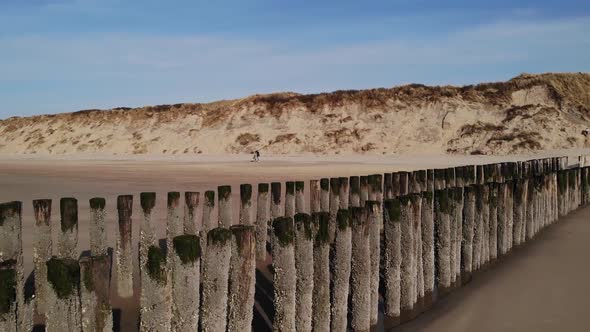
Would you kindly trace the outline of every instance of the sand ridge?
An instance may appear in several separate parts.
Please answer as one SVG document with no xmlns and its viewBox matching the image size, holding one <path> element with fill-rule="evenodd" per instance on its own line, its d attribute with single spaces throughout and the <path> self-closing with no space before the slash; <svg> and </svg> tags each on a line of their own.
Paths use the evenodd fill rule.
<svg viewBox="0 0 590 332">
<path fill-rule="evenodd" d="M 15 117 L 0 121 L 0 155 L 19 154 L 100 154 L 121 155 L 145 154 L 170 156 L 247 153 L 260 149 L 264 154 L 365 154 L 382 155 L 415 153 L 446 154 L 501 154 L 521 153 L 538 150 L 590 147 L 590 141 L 580 132 L 590 125 L 590 74 L 560 74 L 522 75 L 506 82 L 490 83 L 462 87 L 444 86 L 431 87 L 417 84 L 388 88 L 303 95 L 292 93 L 278 93 L 203 104 L 183 104 L 151 106 L 131 109 L 123 107 L 105 111 L 95 110 L 23 118 Z"/>
</svg>

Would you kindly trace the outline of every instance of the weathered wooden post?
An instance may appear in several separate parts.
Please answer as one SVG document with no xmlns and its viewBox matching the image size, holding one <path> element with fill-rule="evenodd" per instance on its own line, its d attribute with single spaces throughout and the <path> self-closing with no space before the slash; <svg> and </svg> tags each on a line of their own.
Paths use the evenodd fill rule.
<svg viewBox="0 0 590 332">
<path fill-rule="evenodd" d="M 116 254 L 117 274 L 117 292 L 120 297 L 129 297 L 133 296 L 133 264 L 132 241 L 132 211 L 133 195 L 122 195 L 117 197 L 117 203 L 119 230 L 116 246 L 117 246 Z"/>
<path fill-rule="evenodd" d="M 332 312 L 331 331 L 345 331 L 347 326 L 348 301 L 350 272 L 351 266 L 351 239 L 350 214 L 348 210 L 338 210 L 337 215 L 337 224 L 335 238 L 333 246 L 334 253 L 333 264 L 333 269 L 331 274 L 332 296 L 331 302 L 332 306 Z"/>
<path fill-rule="evenodd" d="M 398 172 L 399 176 L 399 181 L 400 185 L 399 192 L 399 196 L 401 196 L 409 194 L 409 173 L 404 171 L 400 172 Z"/>
<path fill-rule="evenodd" d="M 284 215 L 283 214 L 281 208 L 281 183 L 279 182 L 272 182 L 271 185 L 271 195 L 270 210 L 271 214 L 270 216 L 272 221 L 277 218 L 278 218 Z"/>
<path fill-rule="evenodd" d="M 340 209 L 348 209 L 349 205 L 349 185 L 348 178 L 346 177 L 340 177 L 339 180 L 339 195 L 338 193 L 340 204 L 339 202 Z"/>
<path fill-rule="evenodd" d="M 482 195 L 482 204 L 481 217 L 483 227 L 482 228 L 482 233 L 480 255 L 480 268 L 486 265 L 489 261 L 490 256 L 489 249 L 490 228 L 489 215 L 490 208 L 489 205 L 489 186 L 485 183 L 481 185 Z"/>
<path fill-rule="evenodd" d="M 296 281 L 295 258 L 293 242 L 294 238 L 293 221 L 292 217 L 280 217 L 273 220 L 272 244 L 274 296 L 274 301 L 275 313 L 273 327 L 273 331 L 295 331 L 296 327 Z"/>
<path fill-rule="evenodd" d="M 507 195 L 507 187 L 506 183 L 502 182 L 498 184 L 497 218 L 497 233 L 498 239 L 497 243 L 498 249 L 498 258 L 506 254 L 508 250 L 507 236 L 508 232 L 508 224 L 506 207 Z"/>
<path fill-rule="evenodd" d="M 411 193 L 416 193 L 420 192 L 420 190 L 418 180 L 418 175 L 416 171 L 411 171 L 413 172 L 408 172 L 408 193 L 413 194 Z"/>
<path fill-rule="evenodd" d="M 312 219 L 310 215 L 305 213 L 299 213 L 295 215 L 295 257 L 296 285 L 296 331 L 312 331 L 312 312 L 314 284 L 314 276 L 313 245 L 314 243 L 313 238 L 314 234 L 313 229 Z"/>
<path fill-rule="evenodd" d="M 140 201 L 143 213 L 143 219 L 140 228 L 139 257 L 141 285 L 140 304 L 140 331 L 169 330 L 172 316 L 171 307 L 171 298 L 172 300 L 170 273 L 167 267 L 167 258 L 162 248 L 158 245 L 154 227 L 152 221 L 152 212 L 155 205 L 156 193 L 140 193 Z"/>
<path fill-rule="evenodd" d="M 366 201 L 369 200 L 369 185 L 368 176 L 360 176 L 360 206 L 364 206 Z"/>
<path fill-rule="evenodd" d="M 320 197 L 320 211 L 323 212 L 329 212 L 330 210 L 330 188 L 329 179 L 323 177 L 320 181 L 320 190 L 321 188 Z"/>
<path fill-rule="evenodd" d="M 456 168 L 453 167 L 445 169 L 445 187 L 447 188 L 451 188 L 456 186 L 456 180 L 455 169 Z"/>
<path fill-rule="evenodd" d="M 449 187 L 447 190 L 448 208 L 449 230 L 450 239 L 449 262 L 450 284 L 450 288 L 455 287 L 456 279 L 456 273 L 455 269 L 456 265 L 455 259 L 456 259 L 457 238 L 457 228 L 455 215 L 455 211 L 456 207 L 453 187 Z M 447 180 L 447 186 L 449 183 Z"/>
<path fill-rule="evenodd" d="M 252 184 L 240 184 L 240 201 L 239 220 L 239 224 L 246 225 L 253 225 L 252 218 Z"/>
<path fill-rule="evenodd" d="M 415 265 L 415 255 L 414 244 L 415 246 L 413 227 L 413 213 L 411 195 L 400 196 L 401 208 L 401 214 L 400 218 L 401 228 L 401 253 L 402 257 L 401 264 L 401 318 L 402 322 L 411 318 L 414 310 L 414 301 L 416 289 L 416 273 L 414 269 Z"/>
<path fill-rule="evenodd" d="M 445 177 L 446 177 L 446 173 L 445 169 L 434 169 L 434 190 L 440 190 L 446 188 Z"/>
<path fill-rule="evenodd" d="M 255 232 L 254 227 L 250 225 L 241 224 L 235 225 L 230 228 L 232 234 L 231 241 L 231 253 L 229 274 L 228 319 L 227 331 L 251 331 L 252 325 L 255 288 Z"/>
<path fill-rule="evenodd" d="M 400 194 L 401 185 L 400 181 L 401 181 L 399 172 L 395 172 L 397 173 L 392 173 L 392 193 L 390 198 L 387 199 L 397 198 Z"/>
<path fill-rule="evenodd" d="M 330 276 L 329 253 L 330 250 L 328 234 L 329 212 L 317 212 L 312 214 L 314 230 L 313 261 L 313 278 L 312 309 L 312 327 L 314 331 L 326 332 L 330 330 L 331 315 L 330 292 Z"/>
<path fill-rule="evenodd" d="M 453 203 L 454 210 L 451 215 L 451 218 L 453 218 L 455 223 L 455 241 L 456 241 L 454 253 L 455 258 L 454 263 L 454 283 L 460 286 L 461 280 L 461 256 L 463 233 L 462 227 L 463 223 L 463 214 L 464 192 L 463 186 L 458 186 L 452 189 L 453 193 L 454 205 Z M 457 177 L 457 180 L 461 179 L 461 185 L 463 181 L 462 178 Z"/>
<path fill-rule="evenodd" d="M 514 199 L 513 216 L 514 223 L 513 234 L 513 242 L 514 246 L 520 246 L 521 244 L 524 216 L 524 205 L 523 203 L 525 199 L 524 191 L 523 187 L 524 183 L 522 179 L 517 179 L 514 183 L 514 190 L 513 195 Z"/>
<path fill-rule="evenodd" d="M 218 223 L 219 227 L 229 228 L 233 224 L 232 217 L 233 212 L 232 209 L 232 205 L 231 186 L 227 185 L 222 186 L 218 186 Z"/>
<path fill-rule="evenodd" d="M 369 331 L 371 324 L 370 320 L 371 312 L 371 276 L 370 233 L 368 222 L 368 207 L 371 201 L 368 201 L 366 207 L 352 207 L 350 210 L 352 229 L 352 248 L 351 281 L 351 327 L 353 331 Z"/>
<path fill-rule="evenodd" d="M 488 183 L 489 197 L 489 256 L 491 262 L 496 260 L 498 256 L 498 234 L 497 236 L 498 225 L 497 221 L 498 221 L 497 207 L 498 203 L 498 183 L 492 182 Z"/>
<path fill-rule="evenodd" d="M 198 218 L 197 214 L 197 210 L 200 202 L 200 192 L 185 192 L 185 198 L 184 221 L 184 232 L 188 234 L 197 234 L 202 230 L 201 218 Z"/>
<path fill-rule="evenodd" d="M 422 197 L 420 193 L 414 193 L 410 197 L 412 208 L 412 231 L 414 242 L 413 246 L 414 252 L 414 260 L 413 269 L 416 275 L 415 283 L 416 287 L 414 294 L 414 302 L 415 314 L 417 315 L 423 307 L 425 291 L 424 290 L 424 276 L 422 256 L 422 241 L 423 243 L 422 234 L 421 216 L 422 204 Z"/>
<path fill-rule="evenodd" d="M 210 230 L 219 226 L 213 220 L 213 213 L 215 205 L 215 191 L 205 191 L 204 197 L 205 199 L 203 208 L 202 221 L 202 229 L 205 234 Z"/>
<path fill-rule="evenodd" d="M 258 186 L 257 209 L 256 222 L 256 256 L 257 260 L 265 260 L 267 252 L 266 250 L 267 234 L 268 224 L 270 219 L 269 216 L 269 185 L 266 183 L 259 183 Z"/>
<path fill-rule="evenodd" d="M 385 173 L 384 176 L 384 197 L 385 199 L 389 199 L 393 198 L 392 176 L 392 173 Z M 351 185 L 352 187 L 352 182 Z"/>
<path fill-rule="evenodd" d="M 476 186 L 471 185 L 467 187 L 466 186 L 464 192 L 463 223 L 462 227 L 463 233 L 462 248 L 461 271 L 461 279 L 462 283 L 466 283 L 470 281 L 473 270 L 473 243 L 476 208 Z"/>
<path fill-rule="evenodd" d="M 200 278 L 199 274 L 201 253 L 200 240 L 196 232 L 195 222 L 180 221 L 183 210 L 180 203 L 180 192 L 169 192 L 167 201 L 168 215 L 167 229 L 168 245 L 168 261 L 171 278 L 172 293 L 171 310 L 172 314 L 171 325 L 171 331 L 181 331 L 194 330 L 198 329 L 199 305 L 200 297 L 199 290 Z M 190 215 L 186 212 L 192 209 L 194 214 L 194 201 L 189 193 L 187 202 L 193 206 L 185 208 L 185 215 Z"/>
<path fill-rule="evenodd" d="M 105 225 L 105 206 L 106 202 L 104 198 L 92 198 L 90 201 L 90 228 L 91 256 L 85 256 L 80 261 L 81 280 L 84 281 L 80 289 L 80 297 L 82 317 L 82 329 L 85 331 L 112 331 L 113 320 L 110 299 L 110 282 L 112 258 L 108 253 L 107 249 Z"/>
<path fill-rule="evenodd" d="M 285 216 L 287 216 L 293 218 L 295 213 L 295 182 L 289 181 L 286 184 L 285 205 Z"/>
<path fill-rule="evenodd" d="M 385 288 L 384 297 L 384 314 L 395 323 L 399 323 L 401 312 L 401 264 L 402 260 L 401 243 L 401 205 L 400 198 L 398 198 L 384 201 L 384 211 L 383 215 L 384 221 L 385 248 L 384 253 L 384 284 Z"/>
<path fill-rule="evenodd" d="M 47 261 L 47 279 L 51 287 L 48 298 L 48 307 L 46 313 L 46 330 L 50 332 L 53 331 L 78 331 L 82 329 L 80 298 L 80 269 L 76 247 L 78 238 L 78 217 L 77 200 L 74 198 L 62 198 L 60 201 L 61 231 L 58 237 L 58 254 Z"/>
<path fill-rule="evenodd" d="M 378 201 L 366 201 L 366 207 L 368 210 L 368 215 L 367 219 L 369 231 L 370 261 L 370 325 L 377 325 L 378 317 L 379 289 L 379 279 L 381 270 L 380 265 L 381 248 L 380 225 L 383 219 L 381 207 L 381 203 Z"/>
<path fill-rule="evenodd" d="M 33 203 L 35 219 L 35 242 L 33 250 L 33 254 L 36 300 L 38 307 L 42 313 L 47 309 L 48 286 L 47 279 L 47 269 L 46 262 L 52 257 L 51 216 L 51 207 L 52 201 L 47 198 L 42 200 L 34 200 Z"/>
<path fill-rule="evenodd" d="M 357 207 L 360 206 L 360 178 L 357 176 L 351 176 L 349 182 L 350 186 L 349 195 L 349 206 L 353 207 Z"/>
<path fill-rule="evenodd" d="M 434 202 L 435 206 L 434 210 L 435 216 L 435 231 L 436 247 L 435 257 L 437 269 L 438 290 L 440 295 L 444 295 L 449 291 L 451 284 L 451 271 L 450 267 L 451 245 L 451 238 L 450 215 L 449 216 L 450 206 L 448 192 L 445 188 L 441 190 L 436 190 L 434 196 Z"/>
<path fill-rule="evenodd" d="M 417 172 L 418 183 L 420 190 L 420 192 L 423 192 L 428 191 L 428 175 L 427 170 L 420 170 L 418 171 Z"/>
<path fill-rule="evenodd" d="M 424 307 L 427 308 L 432 305 L 435 282 L 435 254 L 434 231 L 434 206 L 433 191 L 424 191 L 422 195 L 421 224 L 422 234 L 422 258 L 424 278 Z"/>
<path fill-rule="evenodd" d="M 220 227 L 210 230 L 207 234 L 207 249 L 204 254 L 203 264 L 201 273 L 202 291 L 202 299 L 200 316 L 201 320 L 200 326 L 203 331 L 225 331 L 227 324 L 228 290 L 228 286 L 231 254 L 232 250 L 232 230 L 225 228 Z"/>
<path fill-rule="evenodd" d="M 340 193 L 339 182 L 340 182 L 338 178 L 330 178 L 330 199 L 329 210 L 331 219 L 329 227 L 330 243 L 334 242 L 337 220 L 337 214 L 340 208 L 340 204 L 339 193 Z"/>
<path fill-rule="evenodd" d="M 296 189 L 295 196 L 296 194 L 295 209 L 296 214 L 299 213 L 304 213 L 306 212 L 305 199 L 304 191 L 305 187 L 305 182 L 301 181 L 297 181 L 295 184 Z"/>
<path fill-rule="evenodd" d="M 28 331 L 32 330 L 32 326 L 34 301 L 25 299 L 24 288 L 25 279 L 24 274 L 22 250 L 22 202 L 13 201 L 11 202 L 0 204 L 0 330 L 5 331 Z M 53 314 L 58 311 L 52 311 Z M 70 309 L 77 309 L 73 307 Z"/>
<path fill-rule="evenodd" d="M 183 222 L 181 218 L 183 210 L 180 204 L 180 192 L 167 192 L 167 215 L 166 232 L 167 254 L 167 261 L 171 263 L 174 255 L 173 244 L 173 239 L 174 237 L 183 233 Z"/>
<path fill-rule="evenodd" d="M 320 181 L 318 180 L 310 180 L 310 211 L 311 213 L 320 212 L 321 210 L 320 198 L 321 194 Z"/>
</svg>

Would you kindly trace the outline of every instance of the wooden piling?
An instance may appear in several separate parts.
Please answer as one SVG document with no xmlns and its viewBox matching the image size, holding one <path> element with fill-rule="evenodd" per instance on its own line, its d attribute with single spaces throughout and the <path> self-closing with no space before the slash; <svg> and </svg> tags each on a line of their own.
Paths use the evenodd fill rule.
<svg viewBox="0 0 590 332">
<path fill-rule="evenodd" d="M 352 230 L 352 248 L 351 279 L 350 289 L 351 293 L 351 330 L 361 332 L 368 332 L 371 325 L 371 295 L 371 271 L 370 230 L 368 222 L 368 205 L 365 207 L 352 207 L 350 210 Z M 371 204 L 369 200 L 366 204 Z"/>
<path fill-rule="evenodd" d="M 348 180 L 350 180 L 346 177 L 340 177 L 339 180 L 339 197 L 340 205 L 339 203 L 340 209 L 348 209 L 349 205 L 349 184 Z"/>
<path fill-rule="evenodd" d="M 349 284 L 351 264 L 351 238 L 350 215 L 348 210 L 338 210 L 336 219 L 337 223 L 334 242 L 333 246 L 334 254 L 331 277 L 332 292 L 331 305 L 332 303 L 331 331 L 345 331 L 347 327 Z"/>
<path fill-rule="evenodd" d="M 218 226 L 223 227 L 227 229 L 233 225 L 232 215 L 233 215 L 232 207 L 232 203 L 231 186 L 227 185 L 222 186 L 218 186 Z"/>
<path fill-rule="evenodd" d="M 383 215 L 384 221 L 384 243 L 385 247 L 384 254 L 384 315 L 390 319 L 393 324 L 399 323 L 401 311 L 401 264 L 402 260 L 401 245 L 401 203 L 400 198 L 395 198 L 384 202 L 384 211 Z"/>
<path fill-rule="evenodd" d="M 439 295 L 444 295 L 450 290 L 451 284 L 451 237 L 450 214 L 451 206 L 447 189 L 443 189 L 441 190 L 436 190 L 434 194 L 435 232 L 435 249 L 436 247 L 435 255 L 437 278 L 437 287 Z"/>
<path fill-rule="evenodd" d="M 473 270 L 473 243 L 475 219 L 476 199 L 476 187 L 471 185 L 467 187 L 466 186 L 464 192 L 463 223 L 462 227 L 463 233 L 461 266 L 461 280 L 463 284 L 470 281 Z"/>
<path fill-rule="evenodd" d="M 320 181 L 318 180 L 311 180 L 310 183 L 310 212 L 313 213 L 320 212 L 321 210 L 320 198 L 321 194 Z"/>
<path fill-rule="evenodd" d="M 251 331 L 252 327 L 255 287 L 255 270 L 256 266 L 255 259 L 255 231 L 253 226 L 244 224 L 231 226 L 230 230 L 232 234 L 231 241 L 231 253 L 229 275 L 228 317 L 228 331 L 242 331 L 246 332 Z"/>
<path fill-rule="evenodd" d="M 296 321 L 296 274 L 295 267 L 293 219 L 290 217 L 281 217 L 273 220 L 272 245 L 273 269 L 274 301 L 275 314 L 273 324 L 273 331 L 295 331 Z"/>
<path fill-rule="evenodd" d="M 271 197 L 270 208 L 271 216 L 270 214 L 271 219 L 269 220 L 273 221 L 277 218 L 278 218 L 284 215 L 283 214 L 281 207 L 281 183 L 279 182 L 272 182 L 271 185 Z"/>
<path fill-rule="evenodd" d="M 207 249 L 204 253 L 203 264 L 201 272 L 202 292 L 202 300 L 200 309 L 201 329 L 204 331 L 225 331 L 227 324 L 228 288 L 230 261 L 232 250 L 232 230 L 225 228 L 220 227 L 210 230 L 207 234 Z"/>
<path fill-rule="evenodd" d="M 256 223 L 256 259 L 260 261 L 266 259 L 267 250 L 266 249 L 267 235 L 267 231 L 270 218 L 269 215 L 269 185 L 265 183 L 258 184 L 258 189 Z"/>
<path fill-rule="evenodd" d="M 424 278 L 424 304 L 426 309 L 431 306 L 433 299 L 433 293 L 435 285 L 435 254 L 434 231 L 434 205 L 433 192 L 429 191 L 424 191 L 422 195 L 421 224 L 422 234 L 422 258 Z"/>
<path fill-rule="evenodd" d="M 357 176 L 351 176 L 349 182 L 349 206 L 352 207 L 356 207 L 360 206 L 360 178 Z"/>
<path fill-rule="evenodd" d="M 285 205 L 285 216 L 293 218 L 295 214 L 295 182 L 291 181 L 287 181 L 286 184 Z"/>
<path fill-rule="evenodd" d="M 379 290 L 379 279 L 381 270 L 380 266 L 381 246 L 380 225 L 383 221 L 383 218 L 381 208 L 381 203 L 377 201 L 367 201 L 366 204 L 368 215 L 367 219 L 369 231 L 370 261 L 370 326 L 377 324 L 378 318 Z"/>
<path fill-rule="evenodd" d="M 297 181 L 295 184 L 295 210 L 296 214 L 299 213 L 305 213 L 307 210 L 305 204 L 305 197 L 304 192 L 305 186 L 305 182 L 301 181 Z"/>
<path fill-rule="evenodd" d="M 203 207 L 202 218 L 202 231 L 204 232 L 205 236 L 209 230 L 213 229 L 218 227 L 217 223 L 214 222 L 213 217 L 213 213 L 215 205 L 215 191 L 210 190 L 205 192 L 204 197 L 205 198 Z"/>
<path fill-rule="evenodd" d="M 52 257 L 51 207 L 52 201 L 47 198 L 42 200 L 34 200 L 33 203 L 35 219 L 35 242 L 33 250 L 33 255 L 36 299 L 38 308 L 37 312 L 45 312 L 47 305 L 48 288 L 47 277 L 47 269 L 46 262 Z"/>
<path fill-rule="evenodd" d="M 239 224 L 246 225 L 253 225 L 252 218 L 252 184 L 240 184 L 240 201 L 239 220 Z"/>
<path fill-rule="evenodd" d="M 188 234 L 199 234 L 202 228 L 202 219 L 197 217 L 197 213 L 198 207 L 200 203 L 200 192 L 185 192 L 185 197 L 184 220 L 183 222 L 184 226 L 184 232 Z"/>
<path fill-rule="evenodd" d="M 314 284 L 314 256 L 313 239 L 314 235 L 313 226 L 311 215 L 304 213 L 297 213 L 294 218 L 295 226 L 295 260 L 296 282 L 296 331 L 312 331 L 312 313 Z"/>
<path fill-rule="evenodd" d="M 330 268 L 328 226 L 330 217 L 328 212 L 317 212 L 312 214 L 314 233 L 313 256 L 313 278 L 312 309 L 312 325 L 313 331 L 327 332 L 330 331 L 331 315 L 330 282 Z"/>
</svg>

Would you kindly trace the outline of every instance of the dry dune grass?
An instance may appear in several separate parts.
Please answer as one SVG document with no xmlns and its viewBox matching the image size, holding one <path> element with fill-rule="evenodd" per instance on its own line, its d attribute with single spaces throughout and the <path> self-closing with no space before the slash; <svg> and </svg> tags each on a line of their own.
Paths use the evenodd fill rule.
<svg viewBox="0 0 590 332">
<path fill-rule="evenodd" d="M 277 93 L 202 104 L 184 104 L 149 106 L 134 109 L 121 107 L 110 110 L 84 110 L 76 112 L 23 118 L 15 117 L 0 121 L 0 154 L 68 154 L 83 153 L 150 154 L 248 153 L 255 149 L 274 154 L 312 154 L 367 153 L 374 154 L 421 153 L 502 154 L 527 152 L 531 150 L 587 147 L 589 142 L 580 133 L 590 122 L 590 74 L 559 74 L 549 73 L 537 75 L 523 74 L 508 81 L 460 87 L 411 84 L 387 89 L 352 90 L 306 95 L 291 93 Z"/>
</svg>

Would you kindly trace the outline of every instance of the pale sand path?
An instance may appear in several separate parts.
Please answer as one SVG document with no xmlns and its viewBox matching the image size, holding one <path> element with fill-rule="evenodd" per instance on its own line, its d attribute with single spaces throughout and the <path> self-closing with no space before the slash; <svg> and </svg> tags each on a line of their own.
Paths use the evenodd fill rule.
<svg viewBox="0 0 590 332">
<path fill-rule="evenodd" d="M 204 191 L 225 184 L 233 185 L 234 205 L 239 203 L 239 183 L 255 184 L 262 182 L 316 179 L 322 177 L 346 176 L 440 167 L 531 158 L 540 156 L 496 157 L 476 156 L 417 155 L 411 156 L 284 156 L 278 157 L 264 156 L 261 163 L 251 163 L 249 155 L 217 156 L 187 156 L 172 158 L 165 156 L 102 156 L 98 155 L 80 156 L 0 156 L 0 202 L 19 200 L 23 202 L 23 242 L 25 267 L 27 274 L 32 270 L 33 215 L 32 200 L 40 198 L 53 198 L 53 226 L 54 246 L 59 226 L 59 197 L 76 197 L 79 203 L 79 250 L 89 249 L 88 228 L 89 211 L 88 200 L 93 197 L 106 197 L 107 203 L 108 245 L 113 246 L 117 229 L 116 216 L 116 195 L 134 194 L 133 217 L 133 243 L 137 245 L 141 212 L 138 194 L 143 191 L 154 191 L 158 194 L 155 213 L 159 238 L 165 238 L 166 191 Z M 530 285 L 530 293 L 549 291 L 549 285 L 534 283 L 538 274 L 524 272 L 531 280 L 521 286 Z M 566 152 L 562 151 L 544 152 L 544 156 L 590 154 L 589 150 L 571 150 Z M 466 312 L 462 304 L 457 307 L 457 314 L 441 315 L 453 322 L 464 315 L 459 313 Z M 123 321 L 131 323 L 136 320 L 136 313 L 123 311 Z M 573 291 L 564 288 L 562 294 L 583 297 L 589 293 Z M 429 316 L 424 316 L 415 323 L 421 327 L 428 327 Z M 120 307 L 131 308 L 136 298 L 119 302 Z M 524 320 L 534 322 L 540 318 L 526 312 Z M 479 313 L 482 317 L 487 315 L 488 306 L 484 302 Z M 492 327 L 499 327 L 500 320 L 489 318 Z M 561 269 L 547 267 L 545 273 L 553 273 Z M 496 290 L 498 301 L 504 304 L 502 293 Z M 486 299 L 485 293 L 478 289 L 476 296 Z M 550 306 L 550 303 L 543 303 L 535 300 L 536 304 Z M 564 287 L 575 287 L 565 281 Z M 549 246 L 551 250 L 560 241 Z M 494 272 L 490 281 L 495 283 Z M 233 218 L 237 221 L 237 208 Z M 522 301 L 529 305 L 526 296 Z M 577 237 L 578 241 L 583 241 L 583 237 Z M 510 295 L 516 294 L 511 288 Z M 587 306 L 590 301 L 581 303 Z M 572 263 L 570 268 L 578 267 Z"/>
<path fill-rule="evenodd" d="M 457 332 L 480 331 L 590 331 L 590 264 L 588 264 L 588 254 L 590 250 L 590 206 L 571 214 L 556 224 L 541 232 L 534 241 L 519 249 L 498 264 L 483 273 L 476 275 L 470 284 L 458 289 L 415 320 L 393 331 L 453 331 Z"/>
</svg>

